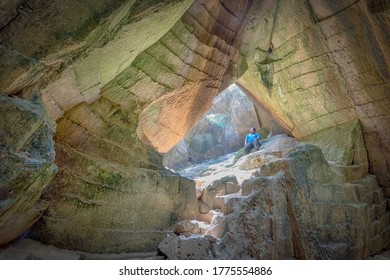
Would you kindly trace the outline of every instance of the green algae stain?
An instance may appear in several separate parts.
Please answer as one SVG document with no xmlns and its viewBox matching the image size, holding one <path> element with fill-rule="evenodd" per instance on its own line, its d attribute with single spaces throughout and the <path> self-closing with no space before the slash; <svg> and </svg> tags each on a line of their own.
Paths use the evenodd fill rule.
<svg viewBox="0 0 390 280">
<path fill-rule="evenodd" d="M 273 75 L 272 64 L 267 64 L 263 65 L 261 64 L 257 64 L 257 70 L 260 75 L 260 79 L 263 85 L 270 91 L 272 90 L 273 84 Z"/>
<path fill-rule="evenodd" d="M 120 173 L 102 172 L 103 173 L 98 173 L 97 176 L 98 180 L 103 184 L 113 187 L 117 187 L 121 185 L 123 182 L 123 178 L 121 174 Z"/>
</svg>

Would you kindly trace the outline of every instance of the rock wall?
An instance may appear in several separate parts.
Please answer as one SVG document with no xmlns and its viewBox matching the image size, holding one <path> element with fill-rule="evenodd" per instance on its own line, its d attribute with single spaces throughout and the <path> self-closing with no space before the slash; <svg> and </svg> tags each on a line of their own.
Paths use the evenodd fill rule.
<svg viewBox="0 0 390 280">
<path fill-rule="evenodd" d="M 277 135 L 268 138 L 259 151 L 243 156 L 235 164 L 231 164 L 231 159 L 221 163 L 205 166 L 206 173 L 196 179 L 199 214 L 196 220 L 187 220 L 176 223 L 173 234 L 167 237 L 160 243 L 159 249 L 169 259 L 364 259 L 379 253 L 390 246 L 390 216 L 382 189 L 378 186 L 375 176 L 367 174 L 367 165 L 358 172 L 345 172 L 354 170 L 360 165 L 344 160 L 346 154 L 341 154 L 336 161 L 328 161 L 324 154 L 333 154 L 336 149 L 332 147 L 328 150 L 324 144 L 321 148 L 314 145 L 299 141 L 286 135 Z M 359 123 L 350 123 L 344 130 L 345 143 L 349 142 L 349 147 L 354 147 L 348 155 L 365 155 L 358 140 L 363 138 Z"/>
<path fill-rule="evenodd" d="M 127 251 L 152 251 L 178 219 L 196 217 L 196 204 L 194 183 L 162 168 L 162 158 L 148 146 L 141 143 L 136 136 L 134 122 L 134 111 L 118 108 L 108 100 L 102 98 L 97 102 L 89 105 L 82 103 L 71 110 L 59 120 L 54 138 L 56 150 L 56 162 L 60 169 L 59 174 L 52 180 L 42 198 L 53 202 L 45 214 L 33 228 L 32 237 L 45 243 L 54 245 L 58 247 L 100 253 L 117 253 Z"/>
<path fill-rule="evenodd" d="M 51 202 L 41 198 L 41 194 L 58 171 L 57 167 L 54 163 L 54 146 L 52 140 L 55 127 L 43 106 L 42 102 L 37 98 L 31 102 L 22 99 L 0 96 L 0 179 L 0 244 L 6 244 L 22 234 L 35 223 L 49 206 Z"/>
<path fill-rule="evenodd" d="M 187 134 L 185 138 L 172 149 L 168 153 L 164 154 L 164 165 L 172 169 L 176 170 L 214 158 L 228 153 L 235 152 L 243 146 L 245 136 L 248 132 L 250 127 L 257 127 L 259 130 L 259 123 L 254 106 L 241 90 L 233 85 L 216 97 L 211 108 L 193 129 Z"/>
<path fill-rule="evenodd" d="M 370 172 L 378 176 L 379 183 L 384 189 L 386 196 L 389 197 L 389 146 L 390 140 L 388 131 L 389 123 L 389 48 L 390 44 L 388 6 L 380 1 L 297 1 L 293 4 L 289 1 L 260 1 L 255 3 L 249 16 L 251 19 L 246 28 L 244 48 L 249 68 L 239 82 L 240 86 L 254 94 L 257 100 L 277 116 L 294 137 L 303 138 L 332 127 L 337 127 L 358 118 L 362 124 L 364 140 L 368 153 Z M 336 146 L 339 139 L 333 138 Z"/>
<path fill-rule="evenodd" d="M 142 143 L 139 139 L 160 151 L 165 151 L 181 140 L 184 136 L 209 108 L 215 96 L 232 82 L 233 71 L 244 72 L 245 65 L 240 64 L 237 40 L 249 6 L 246 1 L 238 4 L 233 1 L 196 1 L 180 1 L 104 1 L 93 10 L 88 1 L 78 3 L 30 1 L 13 6 L 8 5 L 6 12 L 10 19 L 1 30 L 2 53 L 1 92 L 8 95 L 16 95 L 26 99 L 30 98 L 33 90 L 41 95 L 50 116 L 57 124 L 54 140 L 56 153 L 56 163 L 61 169 L 42 197 L 54 202 L 31 234 L 35 238 L 58 246 L 97 252 L 116 252 L 126 250 L 149 250 L 155 246 L 176 219 L 194 215 L 192 204 L 196 202 L 195 190 L 192 183 L 164 169 L 161 158 L 152 148 Z M 171 113 L 180 108 L 181 112 Z"/>
<path fill-rule="evenodd" d="M 140 53 L 152 45 L 171 28 L 192 2 L 180 1 L 176 4 L 169 1 L 152 1 L 146 4 L 128 0 L 120 9 L 109 15 L 115 8 L 115 3 L 109 3 L 112 9 L 102 21 L 90 23 L 88 15 L 56 2 L 46 6 L 41 6 L 25 19 L 17 17 L 2 30 L 2 40 L 7 41 L 2 62 L 13 68 L 16 63 L 9 63 L 15 58 L 6 56 L 11 47 L 22 49 L 18 43 L 28 39 L 22 36 L 27 32 L 37 33 L 33 26 L 27 26 L 26 21 L 32 21 L 31 17 L 39 19 L 40 14 L 51 14 L 51 9 L 62 7 L 61 13 L 73 13 L 90 24 L 99 24 L 92 33 L 79 34 L 84 41 L 79 45 L 71 41 L 64 49 L 46 49 L 51 54 L 30 52 L 22 55 L 44 63 L 54 63 L 48 71 L 43 71 L 41 66 L 25 67 L 23 73 L 17 72 L 19 76 L 10 83 L 6 80 L 1 80 L 2 92 L 30 99 L 33 91 L 42 96 L 50 117 L 58 123 L 53 143 L 51 134 L 47 141 L 53 146 L 55 142 L 56 162 L 60 170 L 41 197 L 41 201 L 51 201 L 51 206 L 33 230 L 30 236 L 43 242 L 66 248 L 95 252 L 149 251 L 154 249 L 170 227 L 177 219 L 194 217 L 196 204 L 195 189 L 192 182 L 164 169 L 161 157 L 153 149 L 139 141 L 136 132 L 140 112 L 147 101 L 151 101 L 162 88 L 156 82 L 147 95 L 143 88 L 144 83 L 153 83 L 148 75 L 130 65 Z M 19 236 L 32 225 L 47 207 L 48 203 L 27 212 L 31 216 L 22 229 L 17 228 L 14 216 L 1 218 L 8 229 L 12 228 L 3 244 Z M 4 181 L 6 188 L 11 189 L 28 180 L 19 177 L 15 182 Z M 8 160 L 2 162 L 7 176 L 13 167 L 12 162 Z M 39 190 L 36 201 L 49 181 L 42 180 L 37 183 Z M 13 70 L 4 66 L 1 73 L 8 78 Z M 43 25 L 50 25 L 56 16 L 47 16 Z M 4 194 L 4 201 L 10 204 L 11 196 Z M 30 205 L 20 200 L 25 211 Z M 56 41 L 60 46 L 64 41 L 62 37 Z M 134 43 L 133 48 L 125 48 L 130 42 Z M 46 41 L 49 45 L 54 48 L 54 41 Z M 24 193 L 22 199 L 27 200 L 29 195 Z M 73 21 L 64 15 L 63 21 Z M 56 25 L 49 31 L 55 34 Z M 154 28 L 157 21 L 161 28 Z M 51 161 L 55 160 L 53 151 Z M 130 86 L 133 92 L 127 91 Z M 15 118 L 14 114 L 7 118 Z M 147 32 L 146 28 L 154 29 Z M 130 74 L 136 74 L 132 79 Z M 136 98 L 142 92 L 143 96 Z"/>
<path fill-rule="evenodd" d="M 194 197 L 192 184 L 165 170 L 158 152 L 166 152 L 181 140 L 209 109 L 215 96 L 238 79 L 239 85 L 257 101 L 287 131 L 299 139 L 332 147 L 325 155 L 328 160 L 347 162 L 349 167 L 336 169 L 346 178 L 362 175 L 367 169 L 376 176 L 388 202 L 390 197 L 389 70 L 390 23 L 388 3 L 378 0 L 320 1 L 314 0 L 280 1 L 186 0 L 135 1 L 105 0 L 93 4 L 89 1 L 56 1 L 29 0 L 25 1 L 2 1 L 0 5 L 0 92 L 2 96 L 1 141 L 2 156 L 1 169 L 1 212 L 0 226 L 7 234 L 2 243 L 15 238 L 36 221 L 47 207 L 46 213 L 33 231 L 35 238 L 65 247 L 94 251 L 146 250 L 153 247 L 178 216 L 191 216 Z M 344 131 L 353 131 L 357 120 L 362 124 L 363 137 L 350 145 L 340 139 Z M 152 220 L 143 226 L 152 206 L 160 220 Z M 58 175 L 49 183 L 56 170 L 53 161 L 52 145 L 56 151 L 55 162 L 60 168 Z M 57 123 L 53 142 L 50 137 L 54 131 L 47 116 Z M 142 207 L 137 204 L 147 198 L 148 203 Z M 22 211 L 26 218 L 15 219 Z M 50 208 L 43 199 L 52 201 Z M 29 154 L 19 153 L 23 147 Z M 147 233 L 149 238 L 140 240 Z M 329 136 L 325 142 L 322 135 Z M 363 142 L 368 156 L 362 148 Z M 342 157 L 335 157 L 341 151 Z"/>
<path fill-rule="evenodd" d="M 280 140 L 278 147 L 273 152 L 271 146 L 265 147 L 265 153 L 257 155 L 257 160 L 263 159 L 263 163 L 253 177 L 242 182 L 242 194 L 247 196 L 240 199 L 231 200 L 228 214 L 225 219 L 224 231 L 221 240 L 216 249 L 217 258 L 229 259 L 366 259 L 389 245 L 390 224 L 382 189 L 377 185 L 375 177 L 367 175 L 360 179 L 346 182 L 334 172 L 323 156 L 321 150 L 312 145 L 300 145 L 296 146 L 287 140 Z"/>
<path fill-rule="evenodd" d="M 338 173 L 333 170 L 332 164 L 329 164 L 318 147 L 310 144 L 300 143 L 288 137 L 278 135 L 268 142 L 261 151 L 243 158 L 238 163 L 241 169 L 254 169 L 254 175 L 242 183 L 242 197 L 236 197 L 225 203 L 227 211 L 221 240 L 215 250 L 217 258 L 228 259 L 366 259 L 389 245 L 390 223 L 390 213 L 386 208 L 383 191 L 377 184 L 374 176 L 366 174 L 360 178 L 351 178 L 347 181 Z"/>
<path fill-rule="evenodd" d="M 99 29 L 91 37 L 87 37 L 99 24 L 102 19 L 108 16 L 121 6 L 126 0 L 105 0 L 94 3 L 88 0 L 74 1 L 43 1 L 37 0 L 19 1 L 5 0 L 0 5 L 0 13 L 1 17 L 0 26 L 0 85 L 2 94 L 14 94 L 27 87 L 37 84 L 43 84 L 48 81 L 50 76 L 61 71 L 72 62 L 74 58 L 98 46 L 99 40 Z"/>
</svg>

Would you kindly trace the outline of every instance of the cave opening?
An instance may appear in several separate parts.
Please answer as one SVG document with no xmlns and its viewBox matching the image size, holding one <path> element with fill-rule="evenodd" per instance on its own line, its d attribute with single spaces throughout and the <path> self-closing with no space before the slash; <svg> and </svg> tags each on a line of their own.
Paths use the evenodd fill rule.
<svg viewBox="0 0 390 280">
<path fill-rule="evenodd" d="M 163 155 L 163 160 L 164 166 L 179 173 L 183 176 L 193 179 L 208 171 L 208 166 L 216 163 L 225 162 L 229 166 L 245 153 L 242 149 L 244 146 L 245 138 L 248 133 L 250 128 L 255 127 L 260 136 L 260 139 L 265 139 L 269 136 L 288 132 L 280 126 L 268 111 L 241 89 L 239 85 L 234 83 L 224 90 L 215 98 L 211 107 L 193 128 L 188 132 L 184 138 L 169 151 Z"/>
<path fill-rule="evenodd" d="M 250 127 L 255 127 L 259 128 L 259 121 L 253 104 L 239 88 L 233 84 L 222 92 L 215 98 L 211 107 L 202 118 L 180 142 L 163 156 L 165 166 L 180 173 L 181 170 L 186 169 L 193 165 L 198 165 L 207 161 L 232 153 L 237 152 L 243 145 L 245 136 Z M 264 131 L 261 136 L 264 137 Z"/>
</svg>

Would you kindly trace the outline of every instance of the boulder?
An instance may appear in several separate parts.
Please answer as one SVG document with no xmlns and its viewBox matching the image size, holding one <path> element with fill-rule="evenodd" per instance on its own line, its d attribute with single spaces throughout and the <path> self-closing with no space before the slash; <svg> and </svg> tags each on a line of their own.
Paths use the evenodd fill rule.
<svg viewBox="0 0 390 280">
<path fill-rule="evenodd" d="M 198 235 L 192 235 L 188 237 L 182 236 L 170 235 L 161 241 L 158 248 L 161 253 L 167 256 L 168 259 L 173 260 L 204 260 L 210 258 L 209 253 L 210 247 L 210 243 L 206 237 Z"/>
<path fill-rule="evenodd" d="M 210 209 L 216 208 L 214 206 L 214 201 L 216 196 L 220 196 L 237 192 L 241 189 L 237 181 L 237 178 L 233 175 L 229 175 L 231 176 L 226 176 L 214 181 L 204 188 L 202 196 L 200 198 L 203 204 L 207 205 Z M 201 212 L 204 213 L 206 212 Z"/>
<path fill-rule="evenodd" d="M 175 224 L 173 228 L 173 232 L 177 235 L 192 233 L 195 227 L 195 226 L 191 221 L 187 220 L 183 220 Z"/>
<path fill-rule="evenodd" d="M 313 145 L 301 143 L 286 136 L 276 136 L 264 150 L 273 154 L 268 162 L 263 163 L 251 177 L 242 182 L 242 191 L 243 197 L 239 199 L 232 199 L 227 203 L 221 240 L 216 247 L 217 258 L 228 259 L 363 259 L 389 245 L 389 241 L 384 241 L 389 232 L 390 226 L 386 212 L 377 212 L 378 218 L 370 209 L 378 209 L 385 206 L 383 193 L 372 176 L 367 174 L 361 179 L 346 183 L 343 174 L 335 172 L 319 148 Z M 265 154 L 259 152 L 241 159 L 243 165 L 247 161 L 254 163 L 256 156 L 263 158 Z M 377 200 L 373 199 L 372 193 L 377 193 Z M 381 229 L 376 228 L 381 223 Z"/>
<path fill-rule="evenodd" d="M 209 226 L 205 233 L 207 235 L 212 235 L 218 238 L 222 237 L 224 228 L 225 226 L 225 215 L 222 213 L 216 213 L 213 217 Z"/>
</svg>

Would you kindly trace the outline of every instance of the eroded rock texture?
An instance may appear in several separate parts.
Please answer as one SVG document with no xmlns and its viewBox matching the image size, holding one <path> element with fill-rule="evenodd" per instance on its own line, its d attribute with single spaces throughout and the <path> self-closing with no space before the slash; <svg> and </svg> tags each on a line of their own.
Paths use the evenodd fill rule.
<svg viewBox="0 0 390 280">
<path fill-rule="evenodd" d="M 203 243 L 197 248 L 193 246 L 191 255 L 203 259 L 365 259 L 378 253 L 390 243 L 390 213 L 386 210 L 387 204 L 384 198 L 383 191 L 377 184 L 375 176 L 362 172 L 345 172 L 351 165 L 347 163 L 337 163 L 326 160 L 322 151 L 318 147 L 308 143 L 300 142 L 286 135 L 278 135 L 270 138 L 265 142 L 260 150 L 241 158 L 235 165 L 223 170 L 214 165 L 209 167 L 215 169 L 208 179 L 206 175 L 197 180 L 198 185 L 204 181 L 213 180 L 199 188 L 199 221 L 187 220 L 178 223 L 174 230 L 175 235 L 168 237 L 161 242 L 159 248 L 169 259 L 185 259 L 189 244 L 181 241 L 191 236 L 193 241 L 209 240 L 211 244 Z M 360 127 L 354 125 L 354 131 L 345 134 L 346 139 L 356 139 L 361 132 Z M 230 173 L 240 175 L 240 184 L 235 176 L 225 176 Z M 360 152 L 356 149 L 353 153 Z"/>
<path fill-rule="evenodd" d="M 240 85 L 252 93 L 260 102 L 268 107 L 292 133 L 297 138 L 309 137 L 317 132 L 341 125 L 358 118 L 363 126 L 363 133 L 370 164 L 370 172 L 378 176 L 379 183 L 389 198 L 389 145 L 390 141 L 388 129 L 389 125 L 389 52 L 390 40 L 389 33 L 388 6 L 378 1 L 316 1 L 295 1 L 293 5 L 288 1 L 256 1 L 244 41 L 249 45 L 247 54 L 249 69 L 240 80 Z"/>
<path fill-rule="evenodd" d="M 270 259 L 362 259 L 381 251 L 381 247 L 389 244 L 390 226 L 389 222 L 390 214 L 386 209 L 383 191 L 377 184 L 374 176 L 368 175 L 346 178 L 337 170 L 341 167 L 328 162 L 319 148 L 310 144 L 299 143 L 293 139 L 281 135 L 275 137 L 264 145 L 264 149 L 237 162 L 242 169 L 256 169 L 254 176 L 242 182 L 242 199 L 231 201 L 225 222 L 225 230 L 216 250 L 219 258 Z"/>
<path fill-rule="evenodd" d="M 17 98 L 11 98 L 4 96 L 0 96 L 0 179 L 0 244 L 6 244 L 22 234 L 34 224 L 48 207 L 50 202 L 41 198 L 42 192 L 57 172 L 57 167 L 54 163 L 54 146 L 52 140 L 54 132 L 54 125 L 44 109 L 39 98 L 32 102 Z"/>
<path fill-rule="evenodd" d="M 196 203 L 195 191 L 191 183 L 165 170 L 159 152 L 166 152 L 180 141 L 210 107 L 214 97 L 236 80 L 242 89 L 262 106 L 273 119 L 294 137 L 319 145 L 323 149 L 326 159 L 346 168 L 335 168 L 345 178 L 363 178 L 367 169 L 376 176 L 388 201 L 390 196 L 389 71 L 389 7 L 386 1 L 322 1 L 312 0 L 286 1 L 215 0 L 149 1 L 121 0 L 88 1 L 56 1 L 29 0 L 25 1 L 1 1 L 0 6 L 0 89 L 2 100 L 1 137 L 2 160 L 1 205 L 12 205 L 17 193 L 21 204 L 9 218 L 1 213 L 0 224 L 6 234 L 2 244 L 17 237 L 35 221 L 47 207 L 43 199 L 53 202 L 33 232 L 35 238 L 65 247 L 98 252 L 111 252 L 152 249 L 156 247 L 162 236 L 178 218 L 192 217 Z M 346 133 L 353 132 L 356 123 L 361 123 L 363 135 L 356 138 L 354 143 L 340 138 Z M 52 146 L 56 150 L 55 161 L 59 168 L 58 175 L 51 181 L 54 171 Z M 14 222 L 18 212 L 26 212 L 22 222 Z M 54 132 L 47 116 L 57 123 L 53 140 L 50 134 Z M 9 128 L 12 123 L 20 124 L 20 131 Z M 34 185 L 34 195 L 24 191 Z M 350 257 L 366 256 L 360 253 L 346 255 Z M 27 155 L 19 154 L 26 146 Z M 378 248 L 387 245 L 378 241 Z"/>
<path fill-rule="evenodd" d="M 179 170 L 192 164 L 200 163 L 213 158 L 237 151 L 243 146 L 245 137 L 251 127 L 255 127 L 259 128 L 259 121 L 254 106 L 241 90 L 233 85 L 216 97 L 211 108 L 193 129 L 187 134 L 185 138 L 181 141 L 172 149 L 168 153 L 164 154 L 164 165 L 175 170 Z"/>
</svg>

